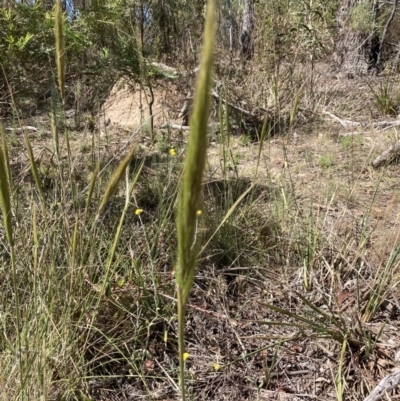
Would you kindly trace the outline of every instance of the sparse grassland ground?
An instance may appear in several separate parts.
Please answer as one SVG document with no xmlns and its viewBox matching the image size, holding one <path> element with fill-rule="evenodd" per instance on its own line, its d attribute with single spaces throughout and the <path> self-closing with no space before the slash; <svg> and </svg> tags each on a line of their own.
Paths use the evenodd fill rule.
<svg viewBox="0 0 400 401">
<path fill-rule="evenodd" d="M 198 217 L 197 235 L 203 237 L 198 269 L 188 308 L 186 331 L 187 353 L 186 368 L 189 400 L 333 400 L 337 399 L 360 400 L 396 365 L 395 355 L 399 348 L 399 219 L 400 215 L 399 164 L 373 169 L 370 162 L 398 138 L 396 129 L 375 131 L 369 123 L 380 116 L 364 81 L 356 79 L 352 91 L 345 90 L 338 81 L 320 79 L 314 94 L 329 111 L 366 124 L 349 137 L 341 126 L 318 112 L 289 131 L 265 140 L 260 153 L 260 143 L 232 136 L 230 144 L 222 144 L 221 136 L 211 132 L 202 212 Z M 175 222 L 176 202 L 188 134 L 156 131 L 156 144 L 152 144 L 146 131 L 131 131 L 95 122 L 95 128 L 69 133 L 70 156 L 64 133 L 60 138 L 60 157 L 55 150 L 48 116 L 19 122 L 5 121 L 5 127 L 35 125 L 39 131 L 29 134 L 41 180 L 41 191 L 32 176 L 22 132 L 6 131 L 11 165 L 16 278 L 12 274 L 10 249 L 1 228 L 0 313 L 0 393 L 3 400 L 27 399 L 36 400 L 178 400 L 178 356 L 174 268 L 177 256 Z M 97 209 L 112 171 L 132 145 L 138 145 L 126 177 L 97 219 Z M 15 313 L 15 287 L 18 291 L 20 320 Z M 19 330 L 20 350 L 16 345 Z"/>
</svg>

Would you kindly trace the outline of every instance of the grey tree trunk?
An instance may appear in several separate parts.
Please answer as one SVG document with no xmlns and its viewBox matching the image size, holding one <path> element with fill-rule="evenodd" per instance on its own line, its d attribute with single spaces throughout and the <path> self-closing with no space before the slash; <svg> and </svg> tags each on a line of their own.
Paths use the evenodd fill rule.
<svg viewBox="0 0 400 401">
<path fill-rule="evenodd" d="M 378 6 L 376 0 L 342 0 L 336 15 L 338 32 L 336 37 L 333 58 L 336 68 L 342 73 L 349 77 L 356 75 L 363 75 L 375 70 L 377 63 L 380 43 L 376 25 Z"/>
<path fill-rule="evenodd" d="M 253 0 L 245 0 L 245 5 L 243 17 L 243 22 L 242 29 L 240 37 L 241 53 L 244 58 L 248 60 L 252 58 L 254 50 L 253 38 L 254 22 L 254 7 Z"/>
</svg>

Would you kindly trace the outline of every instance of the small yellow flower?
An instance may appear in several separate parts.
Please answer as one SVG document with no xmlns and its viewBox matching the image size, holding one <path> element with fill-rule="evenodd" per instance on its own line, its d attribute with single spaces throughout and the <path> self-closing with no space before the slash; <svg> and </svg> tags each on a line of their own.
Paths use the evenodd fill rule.
<svg viewBox="0 0 400 401">
<path fill-rule="evenodd" d="M 214 363 L 213 367 L 215 371 L 219 371 L 221 368 L 219 364 L 218 363 Z"/>
<path fill-rule="evenodd" d="M 136 208 L 135 215 L 140 215 L 143 211 L 143 209 L 139 208 L 137 210 Z"/>
<path fill-rule="evenodd" d="M 174 148 L 172 148 L 169 150 L 169 154 L 173 157 L 176 156 L 176 152 Z"/>
<path fill-rule="evenodd" d="M 190 356 L 189 353 L 185 352 L 184 354 L 183 352 L 183 360 L 186 361 L 189 357 Z"/>
<path fill-rule="evenodd" d="M 202 210 L 197 210 L 196 213 L 197 216 L 200 216 L 202 214 Z"/>
</svg>

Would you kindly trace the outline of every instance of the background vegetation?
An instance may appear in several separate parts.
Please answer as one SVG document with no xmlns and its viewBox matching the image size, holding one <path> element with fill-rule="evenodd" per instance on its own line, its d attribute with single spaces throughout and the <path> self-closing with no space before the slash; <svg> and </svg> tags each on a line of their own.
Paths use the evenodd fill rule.
<svg viewBox="0 0 400 401">
<path fill-rule="evenodd" d="M 207 6 L 199 0 L 62 1 L 58 13 L 52 2 L 3 2 L 0 11 L 0 190 L 2 221 L 0 231 L 0 398 L 7 400 L 180 400 L 179 386 L 185 382 L 187 400 L 267 400 L 280 394 L 329 399 L 361 399 L 395 366 L 398 345 L 399 217 L 397 187 L 398 165 L 389 165 L 375 171 L 369 163 L 383 145 L 398 141 L 396 128 L 384 131 L 366 124 L 377 119 L 390 119 L 399 112 L 399 86 L 395 74 L 399 55 L 397 4 L 379 4 L 379 13 L 370 1 L 341 2 L 334 0 L 262 0 L 250 2 L 254 9 L 251 57 L 242 57 L 240 39 L 246 0 L 220 0 L 216 6 L 212 104 L 207 107 L 212 55 L 201 71 L 189 136 L 183 131 L 144 125 L 135 131 L 110 126 L 102 118 L 102 107 L 112 88 L 123 76 L 131 84 L 147 88 L 151 107 L 154 88 L 161 82 L 175 82 L 182 92 L 174 105 L 178 111 L 195 83 L 195 70 L 200 64 Z M 370 31 L 377 35 L 382 62 L 362 76 L 339 75 L 338 55 L 345 33 L 362 39 Z M 346 133 L 328 114 L 359 123 L 357 131 Z M 339 21 L 346 5 L 347 21 Z M 173 67 L 173 74 L 162 65 Z"/>
</svg>

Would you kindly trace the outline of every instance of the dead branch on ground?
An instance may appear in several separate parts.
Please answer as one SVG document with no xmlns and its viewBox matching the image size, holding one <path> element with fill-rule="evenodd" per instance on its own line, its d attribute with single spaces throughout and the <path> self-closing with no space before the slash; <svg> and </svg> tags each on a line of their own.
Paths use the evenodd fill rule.
<svg viewBox="0 0 400 401">
<path fill-rule="evenodd" d="M 381 399 L 387 392 L 395 388 L 400 382 L 400 369 L 395 371 L 383 378 L 380 382 L 370 394 L 369 396 L 364 399 L 364 401 L 377 401 Z"/>
<path fill-rule="evenodd" d="M 397 142 L 386 150 L 373 161 L 372 164 L 374 168 L 377 168 L 383 165 L 388 164 L 394 160 L 395 158 L 400 157 L 400 141 L 397 141 Z"/>
</svg>

